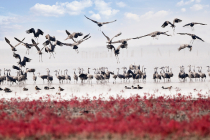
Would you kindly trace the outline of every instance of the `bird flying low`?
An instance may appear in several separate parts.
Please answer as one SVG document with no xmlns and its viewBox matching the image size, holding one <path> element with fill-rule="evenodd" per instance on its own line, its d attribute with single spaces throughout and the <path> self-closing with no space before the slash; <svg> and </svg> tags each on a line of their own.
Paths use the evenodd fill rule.
<svg viewBox="0 0 210 140">
<path fill-rule="evenodd" d="M 170 24 L 173 30 L 174 32 L 175 30 L 175 26 L 176 28 L 175 23 L 179 23 L 183 21 L 182 20 L 177 18 L 176 17 L 173 21 L 173 23 L 172 23 L 169 21 L 165 21 L 161 27 L 164 28 Z"/>
<path fill-rule="evenodd" d="M 198 39 L 204 42 L 204 40 L 199 37 L 198 36 L 194 34 L 184 33 L 176 33 L 182 35 L 186 35 L 191 36 L 192 39 L 190 43 L 192 43 L 193 45 L 194 40 Z"/>
<path fill-rule="evenodd" d="M 190 22 L 192 23 L 189 23 L 183 26 L 183 27 L 190 26 L 193 31 L 194 29 L 194 25 L 198 25 L 196 24 L 203 25 L 208 25 L 206 24 L 194 22 Z"/>
<path fill-rule="evenodd" d="M 149 36 L 153 37 L 154 40 L 154 38 L 158 39 L 159 35 L 161 35 L 172 36 L 167 34 L 168 31 L 164 32 L 156 31 L 154 32 L 153 32 L 149 34 L 142 36 L 134 38 L 132 39 L 139 39 L 144 37 Z"/>
</svg>

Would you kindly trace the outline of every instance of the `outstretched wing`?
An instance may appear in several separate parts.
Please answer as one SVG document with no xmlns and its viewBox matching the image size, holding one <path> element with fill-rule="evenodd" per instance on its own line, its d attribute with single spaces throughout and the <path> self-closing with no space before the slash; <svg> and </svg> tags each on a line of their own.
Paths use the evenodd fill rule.
<svg viewBox="0 0 210 140">
<path fill-rule="evenodd" d="M 165 21 L 161 27 L 164 28 L 169 24 L 173 25 L 170 23 L 172 22 L 166 21 Z"/>
<path fill-rule="evenodd" d="M 63 45 L 70 46 L 74 46 L 74 44 L 68 43 L 63 43 Z"/>
<path fill-rule="evenodd" d="M 16 47 L 22 43 L 19 43 L 14 46 L 15 47 Z M 21 42 L 23 42 L 25 38 L 21 40 L 23 41 Z"/>
<path fill-rule="evenodd" d="M 58 40 L 56 40 L 55 44 L 61 46 L 63 46 L 63 43 Z"/>
<path fill-rule="evenodd" d="M 91 38 L 91 36 L 89 36 L 85 38 L 84 37 L 83 41 L 85 40 L 89 40 L 87 39 Z"/>
<path fill-rule="evenodd" d="M 106 37 L 109 42 L 110 40 L 110 38 L 104 34 L 103 30 L 102 33 L 105 37 Z M 113 36 L 113 38 L 114 38 L 114 37 Z"/>
<path fill-rule="evenodd" d="M 32 60 L 30 58 L 24 57 L 22 62 L 30 62 Z"/>
<path fill-rule="evenodd" d="M 37 50 L 38 51 L 40 51 L 40 48 L 39 48 L 34 40 L 35 39 L 32 39 L 32 43 L 33 43 Z"/>
<path fill-rule="evenodd" d="M 155 32 L 152 32 L 152 33 L 142 36 L 134 38 L 131 39 L 139 39 L 144 37 L 149 36 L 155 35 Z"/>
<path fill-rule="evenodd" d="M 177 18 L 176 17 L 173 21 L 173 24 L 177 23 L 182 22 L 182 20 Z"/>
<path fill-rule="evenodd" d="M 208 24 L 198 23 L 194 22 L 194 24 L 206 25 Z"/>
<path fill-rule="evenodd" d="M 26 33 L 31 34 L 29 33 L 34 33 L 35 35 L 35 31 L 34 28 L 30 28 L 32 29 L 26 30 Z"/>
<path fill-rule="evenodd" d="M 191 36 L 193 34 L 185 33 L 176 33 L 182 35 L 187 35 Z"/>
<path fill-rule="evenodd" d="M 69 31 L 65 30 L 67 34 L 67 35 L 71 35 L 71 33 Z"/>
<path fill-rule="evenodd" d="M 121 32 L 119 33 L 113 37 L 110 41 L 111 41 L 116 37 L 120 36 L 122 33 Z"/>
<path fill-rule="evenodd" d="M 25 43 L 22 41 L 21 41 L 15 37 L 14 36 L 15 40 L 16 40 L 21 43 Z M 23 40 L 24 40 L 24 39 L 23 38 Z"/>
<path fill-rule="evenodd" d="M 17 66 L 13 65 L 12 68 L 18 70 L 22 70 Z"/>
<path fill-rule="evenodd" d="M 15 57 L 15 58 L 20 60 L 21 62 L 21 58 L 19 54 L 13 53 L 13 57 Z"/>
<path fill-rule="evenodd" d="M 84 15 L 85 17 L 95 23 L 99 23 L 98 22 L 89 18 Z"/>
<path fill-rule="evenodd" d="M 191 23 L 189 23 L 183 26 L 184 27 L 191 25 Z"/>
<path fill-rule="evenodd" d="M 41 29 L 37 29 L 37 32 L 36 33 L 38 37 L 41 33 L 42 36 L 44 33 Z"/>
<path fill-rule="evenodd" d="M 46 47 L 48 44 L 49 46 L 50 41 L 48 40 L 47 40 L 42 44 Z"/>
<path fill-rule="evenodd" d="M 199 37 L 195 35 L 196 38 L 204 42 L 204 40 Z"/>
<path fill-rule="evenodd" d="M 118 21 L 116 20 L 108 22 L 101 22 L 101 24 L 107 24 L 112 23 Z"/>
<path fill-rule="evenodd" d="M 90 33 L 86 35 L 82 38 L 85 39 L 88 37 L 89 37 Z"/>
<path fill-rule="evenodd" d="M 11 45 L 9 40 L 5 37 L 5 41 L 10 45 Z"/>
</svg>

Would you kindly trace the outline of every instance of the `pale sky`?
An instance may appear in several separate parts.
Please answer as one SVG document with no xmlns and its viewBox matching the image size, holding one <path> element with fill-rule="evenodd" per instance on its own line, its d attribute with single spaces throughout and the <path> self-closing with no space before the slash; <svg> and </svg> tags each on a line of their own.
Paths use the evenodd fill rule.
<svg viewBox="0 0 210 140">
<path fill-rule="evenodd" d="M 196 34 L 203 39 L 206 43 L 210 43 L 209 39 L 210 35 L 210 17 L 209 19 L 210 11 L 210 0 L 175 0 L 171 1 L 167 0 L 131 0 L 127 1 L 113 0 L 76 0 L 72 1 L 40 0 L 36 1 L 20 0 L 16 1 L 8 0 L 0 3 L 0 42 L 1 48 L 6 48 L 10 46 L 5 42 L 4 37 L 6 37 L 10 40 L 12 44 L 16 44 L 17 42 L 14 37 L 21 38 L 26 37 L 26 42 L 31 43 L 32 34 L 26 34 L 25 31 L 31 28 L 39 29 L 43 30 L 45 35 L 49 33 L 50 35 L 55 36 L 58 40 L 63 41 L 67 36 L 65 32 L 66 28 L 70 32 L 82 32 L 86 34 L 90 33 L 92 37 L 81 45 L 81 47 L 90 47 L 105 46 L 106 39 L 98 29 L 98 26 L 94 23 L 86 19 L 84 15 L 98 21 L 107 21 L 118 20 L 116 22 L 103 26 L 102 29 L 107 35 L 111 37 L 122 31 L 122 35 L 114 40 L 117 40 L 140 36 L 156 31 L 169 31 L 169 34 L 172 34 L 172 30 L 170 27 L 162 28 L 161 25 L 167 20 L 172 22 L 174 18 L 179 18 L 183 20 L 183 22 L 176 24 L 176 32 L 184 32 Z M 176 35 L 172 37 L 161 36 L 158 40 L 153 40 L 149 37 L 136 40 L 129 41 L 129 47 L 135 46 L 148 45 L 156 44 L 154 45 L 186 44 L 190 42 L 191 38 L 187 36 Z M 199 22 L 209 24 L 205 26 L 199 25 L 195 26 L 195 31 L 193 31 L 189 28 L 183 28 L 182 26 L 190 22 Z M 44 42 L 45 40 L 44 36 L 40 36 L 40 43 Z M 196 41 L 194 45 L 202 43 L 200 41 Z M 71 42 L 69 39 L 64 42 Z"/>
</svg>

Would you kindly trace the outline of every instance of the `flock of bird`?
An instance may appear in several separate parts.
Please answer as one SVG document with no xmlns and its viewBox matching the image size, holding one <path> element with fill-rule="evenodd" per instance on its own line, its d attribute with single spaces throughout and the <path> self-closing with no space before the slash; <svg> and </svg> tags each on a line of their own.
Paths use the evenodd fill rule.
<svg viewBox="0 0 210 140">
<path fill-rule="evenodd" d="M 20 54 L 14 53 L 17 51 L 17 47 L 21 44 L 26 47 L 26 54 L 30 55 L 29 54 L 29 50 L 34 47 L 35 47 L 39 56 L 39 61 L 42 61 L 43 50 L 51 56 L 55 57 L 55 46 L 71 46 L 79 54 L 78 47 L 79 45 L 90 38 L 91 38 L 90 34 L 85 35 L 81 32 L 75 32 L 71 33 L 66 30 L 67 37 L 63 40 L 72 40 L 72 43 L 65 43 L 57 40 L 55 36 L 52 36 L 48 34 L 45 37 L 46 41 L 42 43 L 42 47 L 37 46 L 39 45 L 38 40 L 40 36 L 44 35 L 44 33 L 41 29 L 37 29 L 37 32 L 33 27 L 25 32 L 28 34 L 33 34 L 34 38 L 31 39 L 31 43 L 26 43 L 24 37 L 22 40 L 15 37 L 13 38 L 17 41 L 17 45 L 11 45 L 10 40 L 5 37 L 5 41 L 9 44 L 13 53 L 13 57 L 20 61 L 17 62 L 18 66 L 14 65 L 11 67 L 17 71 L 17 76 L 10 76 L 11 69 L 4 69 L 4 75 L 0 77 L 0 81 L 1 85 L 5 80 L 11 84 L 13 83 L 24 84 L 27 79 L 27 73 L 33 73 L 33 79 L 35 83 L 38 76 L 35 76 L 35 69 L 31 68 L 31 69 L 22 70 L 31 59 L 25 56 L 21 58 Z M 95 71 L 93 75 L 89 72 L 90 68 L 89 67 L 87 73 L 83 73 L 84 69 L 82 68 L 78 68 L 78 76 L 76 73 L 76 69 L 74 69 L 74 73 L 73 78 L 76 83 L 79 78 L 83 84 L 86 81 L 91 84 L 94 77 L 98 83 L 108 82 L 112 74 L 114 81 L 113 83 L 116 83 L 116 79 L 118 78 L 127 82 L 132 78 L 136 82 L 143 81 L 141 82 L 146 82 L 146 68 L 142 67 L 140 71 L 140 66 L 134 65 L 130 65 L 129 68 L 123 67 L 123 74 L 119 74 L 120 67 L 116 75 L 114 72 L 108 71 L 107 67 L 96 68 L 92 69 Z M 160 35 L 172 36 L 166 33 L 169 31 L 162 32 L 157 31 L 141 36 L 133 38 L 121 39 L 122 40 L 112 41 L 117 37 L 119 37 L 122 33 L 117 34 L 110 39 L 102 30 L 102 33 L 107 40 L 107 48 L 111 50 L 113 49 L 118 63 L 120 63 L 118 55 L 120 54 L 120 50 L 128 47 L 128 40 L 138 39 L 149 36 L 153 38 L 158 39 Z M 195 72 L 195 66 L 193 71 L 191 71 L 191 66 L 189 66 L 189 74 L 185 73 L 183 65 L 180 68 L 179 78 L 185 81 L 186 77 L 189 77 L 191 81 L 193 77 L 196 79 L 200 78 L 202 79 L 207 77 L 202 71 L 202 67 L 198 67 L 198 73 Z M 160 75 L 157 71 L 158 67 L 154 68 L 155 70 L 153 77 L 154 81 L 158 82 L 162 79 L 170 81 L 173 76 L 172 68 L 166 67 L 161 67 Z M 67 73 L 68 71 L 67 68 L 62 76 L 62 71 L 58 70 L 54 71 L 59 83 L 67 82 L 71 81 L 71 76 Z M 186 33 L 176 33 L 182 35 L 189 35 L 192 39 L 190 44 L 183 44 L 178 48 L 179 52 L 181 49 L 188 48 L 192 51 L 192 45 L 195 39 L 200 40 L 204 42 L 204 40 L 194 34 Z M 172 23 L 169 21 L 165 21 L 161 27 L 165 28 L 170 25 L 175 33 L 175 25 L 183 21 L 181 19 L 175 18 Z M 47 69 L 47 74 L 43 75 L 37 74 L 43 81 L 47 80 L 50 85 L 53 80 L 53 76 L 49 74 L 51 70 Z M 89 20 L 97 24 L 100 29 L 105 24 L 116 22 L 116 20 L 109 22 L 99 22 L 91 19 L 85 16 Z M 194 26 L 198 24 L 203 25 L 207 24 L 193 22 L 185 25 L 182 27 L 190 26 L 194 31 Z M 116 48 L 113 44 L 117 43 L 121 44 Z M 210 70 L 208 66 L 208 72 L 210 76 Z M 38 91 L 38 86 L 34 88 Z M 46 89 L 51 89 L 50 87 L 46 87 Z M 22 90 L 27 90 L 26 88 Z"/>
</svg>

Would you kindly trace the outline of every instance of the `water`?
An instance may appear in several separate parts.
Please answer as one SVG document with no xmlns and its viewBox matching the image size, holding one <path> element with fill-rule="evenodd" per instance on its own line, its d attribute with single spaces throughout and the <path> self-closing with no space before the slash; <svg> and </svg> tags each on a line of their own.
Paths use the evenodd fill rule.
<svg viewBox="0 0 210 140">
<path fill-rule="evenodd" d="M 32 73 L 28 74 L 28 78 L 26 86 L 30 90 L 27 92 L 23 92 L 21 87 L 15 85 L 11 85 L 12 93 L 7 93 L 1 92 L 1 98 L 21 97 L 22 98 L 28 97 L 30 99 L 37 99 L 48 94 L 54 96 L 53 98 L 71 99 L 72 94 L 79 97 L 86 96 L 88 93 L 90 97 L 97 96 L 102 93 L 106 99 L 110 96 L 116 97 L 117 93 L 124 97 L 128 97 L 132 94 L 139 94 L 143 96 L 145 92 L 159 96 L 164 94 L 169 95 L 173 95 L 177 94 L 176 87 L 180 88 L 182 93 L 186 95 L 192 92 L 196 98 L 198 91 L 194 92 L 194 89 L 202 89 L 202 93 L 205 94 L 209 92 L 209 77 L 203 82 L 189 82 L 183 83 L 178 80 L 179 66 L 185 66 L 186 73 L 188 70 L 187 65 L 202 66 L 202 72 L 207 73 L 208 60 L 210 60 L 210 50 L 207 44 L 196 43 L 190 53 L 188 49 L 181 50 L 179 53 L 178 49 L 179 45 L 169 45 L 157 46 L 153 45 L 149 46 L 128 46 L 128 49 L 121 49 L 119 57 L 120 59 L 120 64 L 117 64 L 117 61 L 113 53 L 105 47 L 90 47 L 80 46 L 78 55 L 71 47 L 64 46 L 56 48 L 55 58 L 48 59 L 50 55 L 44 52 L 43 57 L 43 62 L 39 62 L 39 58 L 35 48 L 31 48 L 29 56 L 25 54 L 26 50 L 23 46 L 18 48 L 17 53 L 21 55 L 21 57 L 25 56 L 31 58 L 31 62 L 26 64 L 26 68 L 35 68 L 36 70 L 35 75 L 39 72 L 43 75 L 47 74 L 46 69 L 50 68 L 50 73 L 54 78 L 52 86 L 56 88 L 55 90 L 47 91 L 43 90 L 37 93 L 34 89 L 34 84 L 32 79 L 33 75 Z M 88 84 L 81 85 L 79 80 L 78 84 L 74 84 L 73 80 L 68 84 L 61 84 L 61 87 L 65 89 L 65 91 L 61 93 L 61 96 L 56 94 L 59 84 L 54 71 L 59 69 L 61 70 L 68 69 L 68 74 L 73 78 L 73 69 L 80 67 L 85 69 L 84 73 L 87 73 L 87 68 L 91 67 L 90 74 L 93 74 L 93 68 L 103 67 L 108 67 L 110 71 L 114 71 L 115 75 L 117 72 L 117 68 L 127 67 L 131 64 L 143 66 L 148 69 L 146 69 L 147 78 L 146 83 L 137 83 L 145 88 L 142 90 L 125 90 L 123 86 L 128 85 L 126 86 L 138 85 L 133 83 L 132 78 L 130 83 L 123 83 L 119 80 L 117 80 L 117 84 L 113 84 L 113 78 L 110 79 L 110 83 L 101 85 L 102 84 L 97 85 L 94 79 L 92 85 Z M 154 67 L 161 67 L 164 66 L 170 66 L 174 74 L 171 83 L 164 83 L 163 80 L 159 83 L 154 83 L 152 76 L 154 71 Z M 12 57 L 13 53 L 10 49 L 1 49 L 0 54 L 0 68 L 12 69 L 12 65 L 17 65 L 18 60 Z M 36 84 L 37 85 L 42 88 L 47 85 L 46 80 L 44 85 L 42 79 L 38 77 Z M 160 89 L 162 86 L 173 86 L 172 91 Z M 16 75 L 16 70 L 12 70 L 11 75 Z M 9 85 L 2 85 L 2 88 L 9 87 Z M 120 69 L 120 73 L 123 74 L 122 69 Z"/>
</svg>

